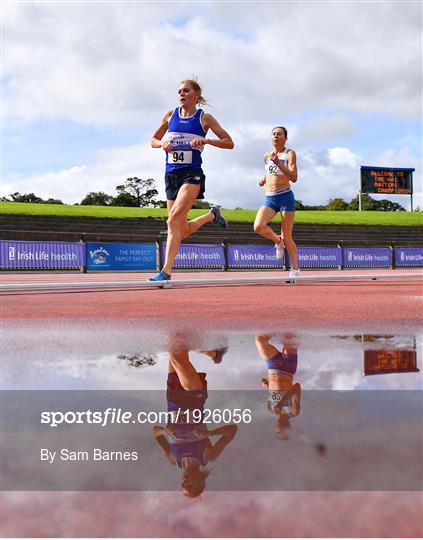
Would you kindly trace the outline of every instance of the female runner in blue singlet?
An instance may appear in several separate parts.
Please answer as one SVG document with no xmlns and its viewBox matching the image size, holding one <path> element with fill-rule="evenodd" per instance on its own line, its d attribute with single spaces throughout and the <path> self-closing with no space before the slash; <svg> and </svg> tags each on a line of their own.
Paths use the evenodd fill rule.
<svg viewBox="0 0 423 540">
<path fill-rule="evenodd" d="M 151 142 L 152 148 L 162 148 L 166 153 L 166 168 L 165 181 L 168 215 L 168 233 L 164 266 L 158 274 L 149 281 L 171 280 L 171 271 L 182 240 L 193 234 L 206 223 L 215 222 L 223 228 L 227 228 L 227 221 L 220 213 L 219 208 L 213 207 L 209 213 L 189 221 L 187 216 L 196 199 L 204 199 L 205 176 L 202 170 L 202 159 L 201 155 L 205 145 L 210 145 L 225 149 L 232 149 L 234 144 L 229 134 L 223 129 L 215 118 L 201 109 L 197 109 L 197 105 L 206 104 L 201 88 L 196 80 L 183 80 L 178 88 L 179 106 L 167 112 L 160 125 L 154 133 Z M 206 138 L 209 129 L 216 135 L 217 139 Z"/>
<path fill-rule="evenodd" d="M 265 176 L 258 182 L 260 186 L 265 186 L 266 192 L 266 198 L 263 204 L 259 209 L 255 218 L 254 229 L 258 234 L 274 242 L 276 251 L 276 258 L 281 258 L 285 244 L 290 260 L 291 268 L 289 277 L 294 278 L 299 276 L 297 247 L 292 237 L 292 233 L 295 216 L 295 199 L 289 183 L 295 183 L 297 179 L 297 168 L 295 151 L 286 147 L 287 131 L 285 127 L 279 126 L 272 129 L 271 136 L 273 151 L 266 153 L 264 157 L 265 165 Z M 282 217 L 281 236 L 276 235 L 268 224 L 279 211 Z"/>
<path fill-rule="evenodd" d="M 188 350 L 180 347 L 170 352 L 169 357 L 169 369 L 167 383 L 167 395 L 168 411 L 179 412 L 177 422 L 170 422 L 166 427 L 156 426 L 153 429 L 155 440 L 162 449 L 169 462 L 173 465 L 177 465 L 181 470 L 181 486 L 183 494 L 188 497 L 196 497 L 204 491 L 206 480 L 209 474 L 208 463 L 217 459 L 224 449 L 235 437 L 237 430 L 237 425 L 227 425 L 214 429 L 209 430 L 206 424 L 201 421 L 207 396 L 207 382 L 205 373 L 198 373 L 190 361 Z M 204 353 L 215 361 L 218 350 Z M 218 439 L 213 445 L 210 438 L 217 435 Z M 187 419 L 187 410 L 189 414 Z"/>
</svg>

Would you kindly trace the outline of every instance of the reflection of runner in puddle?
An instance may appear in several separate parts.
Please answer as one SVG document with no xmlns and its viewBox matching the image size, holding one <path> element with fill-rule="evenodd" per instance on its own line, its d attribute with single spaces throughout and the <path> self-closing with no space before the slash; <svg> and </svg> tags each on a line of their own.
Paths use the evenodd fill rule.
<svg viewBox="0 0 423 540">
<path fill-rule="evenodd" d="M 177 422 L 170 422 L 166 427 L 154 426 L 154 437 L 170 463 L 182 469 L 181 484 L 183 494 L 188 497 L 196 497 L 204 491 L 206 483 L 210 470 L 207 465 L 218 457 L 235 436 L 237 429 L 236 425 L 228 425 L 209 431 L 206 424 L 202 422 L 204 406 L 207 398 L 207 382 L 205 373 L 198 373 L 189 359 L 188 350 L 178 349 L 169 353 L 169 369 L 167 383 L 167 393 L 168 411 L 182 411 L 186 414 L 180 414 Z M 203 352 L 216 362 L 220 362 L 225 351 L 220 350 Z M 213 436 L 219 436 L 218 440 L 213 444 L 209 438 Z"/>
<path fill-rule="evenodd" d="M 300 383 L 294 383 L 293 379 L 297 369 L 297 350 L 295 343 L 294 336 L 286 334 L 283 337 L 283 348 L 280 352 L 275 346 L 269 343 L 273 335 L 256 335 L 256 346 L 261 357 L 266 361 L 268 369 L 268 377 L 261 379 L 262 385 L 268 389 L 268 398 L 267 407 L 269 412 L 276 415 L 275 433 L 277 438 L 281 440 L 286 440 L 293 436 L 306 445 L 311 447 L 321 456 L 325 454 L 327 448 L 320 442 L 314 441 L 300 429 L 291 427 L 289 419 L 300 415 L 301 391 Z"/>
<path fill-rule="evenodd" d="M 272 337 L 271 335 L 258 335 L 256 338 L 256 344 L 258 351 L 262 358 L 266 361 L 268 369 L 268 377 L 261 380 L 263 386 L 268 389 L 268 400 L 267 407 L 270 413 L 275 414 L 277 418 L 275 426 L 275 433 L 277 437 L 282 440 L 289 438 L 290 418 L 298 416 L 300 412 L 301 387 L 299 383 L 294 384 L 293 379 L 297 369 L 297 348 L 293 345 L 291 336 L 284 340 L 284 346 L 282 352 L 269 342 Z"/>
</svg>

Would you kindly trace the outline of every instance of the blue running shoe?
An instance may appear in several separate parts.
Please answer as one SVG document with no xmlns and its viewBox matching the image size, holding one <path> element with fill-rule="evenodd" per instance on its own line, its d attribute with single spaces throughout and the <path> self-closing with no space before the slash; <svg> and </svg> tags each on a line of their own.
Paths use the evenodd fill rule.
<svg viewBox="0 0 423 540">
<path fill-rule="evenodd" d="M 148 281 L 167 281 L 171 280 L 171 276 L 163 271 L 160 271 L 158 274 L 153 277 L 149 278 Z"/>
<path fill-rule="evenodd" d="M 226 229 L 228 226 L 228 221 L 221 215 L 220 210 L 218 207 L 212 207 L 210 211 L 215 215 L 213 222 L 217 224 L 222 228 Z"/>
</svg>

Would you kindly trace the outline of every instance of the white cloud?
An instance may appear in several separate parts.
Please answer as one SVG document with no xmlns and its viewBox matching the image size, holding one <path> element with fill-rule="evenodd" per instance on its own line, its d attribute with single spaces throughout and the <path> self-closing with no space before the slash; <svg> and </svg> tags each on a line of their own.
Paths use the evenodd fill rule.
<svg viewBox="0 0 423 540">
<path fill-rule="evenodd" d="M 301 200 L 306 204 L 326 204 L 330 198 L 340 197 L 349 200 L 357 194 L 358 190 L 358 168 L 354 167 L 354 163 L 359 159 L 347 148 L 332 148 L 328 150 L 317 151 L 306 149 L 299 155 L 301 156 L 299 168 L 299 180 L 294 188 L 297 198 Z"/>
<path fill-rule="evenodd" d="M 4 22 L 5 63 L 7 114 L 12 118 L 29 121 L 39 118 L 61 118 L 92 125 L 149 126 L 174 102 L 177 82 L 193 73 L 198 74 L 212 103 L 231 121 L 274 121 L 310 107 L 334 107 L 369 113 L 388 111 L 392 114 L 413 116 L 419 108 L 419 68 L 420 64 L 419 9 L 418 4 L 393 2 L 387 3 L 278 3 L 199 3 L 180 23 L 180 3 L 126 3 L 50 3 L 6 4 Z"/>
<path fill-rule="evenodd" d="M 357 167 L 361 159 L 353 153 L 350 149 L 343 147 L 335 147 L 333 148 L 329 148 L 328 153 L 329 162 L 334 165 L 341 166 L 346 166 L 352 168 Z"/>
<path fill-rule="evenodd" d="M 139 144 L 123 147 L 108 148 L 97 152 L 86 163 L 63 170 L 27 176 L 11 175 L 0 188 L 0 195 L 6 196 L 15 191 L 23 193 L 33 192 L 42 198 L 55 197 L 69 203 L 79 202 L 90 191 L 103 191 L 115 196 L 115 187 L 127 177 L 155 178 L 160 200 L 164 198 L 164 154 L 162 150 L 151 148 L 147 139 Z M 229 127 L 230 132 L 236 134 L 237 146 L 231 151 L 207 147 L 203 155 L 206 180 L 206 199 L 222 205 L 226 208 L 259 208 L 264 198 L 264 191 L 256 183 L 263 174 L 263 155 L 269 148 L 269 126 L 256 124 L 247 129 L 244 125 Z M 307 147 L 297 147 L 299 179 L 293 188 L 296 198 L 307 204 L 326 204 L 330 198 L 341 197 L 348 201 L 357 195 L 359 186 L 359 166 L 364 164 L 362 158 L 347 147 L 335 147 L 319 150 Z M 396 150 L 391 149 L 374 156 L 371 164 L 378 163 L 388 166 L 416 166 L 418 161 L 407 148 Z M 421 191 L 420 176 L 415 176 L 415 205 L 421 205 Z M 403 198 L 393 199 L 406 207 L 408 202 Z M 293 125 L 292 132 L 297 130 Z"/>
<path fill-rule="evenodd" d="M 116 195 L 115 187 L 128 177 L 137 176 L 143 178 L 151 178 L 160 179 L 163 175 L 159 157 L 159 150 L 154 151 L 145 144 L 126 147 L 106 149 L 94 154 L 90 162 L 85 164 L 58 171 L 54 171 L 43 174 L 35 174 L 28 176 L 14 176 L 0 186 L 0 193 L 4 196 L 16 191 L 23 193 L 33 192 L 44 198 L 53 197 L 62 199 L 66 203 L 80 202 L 83 197 L 90 191 L 103 191 L 112 195 Z"/>
<path fill-rule="evenodd" d="M 411 151 L 400 154 L 389 150 L 377 156 L 371 149 L 361 158 L 351 143 L 355 130 L 354 115 L 359 112 L 365 118 L 381 113 L 403 118 L 418 117 L 420 110 L 420 13 L 418 4 L 394 2 L 321 2 L 265 3 L 200 2 L 195 4 L 167 3 L 112 3 L 50 2 L 46 3 L 7 3 L 4 8 L 4 95 L 6 119 L 15 131 L 7 136 L 19 142 L 31 123 L 44 120 L 72 122 L 100 130 L 106 126 L 124 131 L 139 128 L 138 144 L 101 150 L 65 166 L 61 170 L 30 174 L 7 173 L 1 192 L 5 195 L 17 191 L 62 198 L 65 202 L 77 202 L 89 191 L 114 192 L 115 186 L 128 176 L 155 177 L 163 199 L 163 154 L 149 147 L 149 139 L 165 111 L 175 104 L 177 82 L 196 73 L 212 106 L 209 110 L 233 136 L 237 147 L 231 152 L 207 147 L 204 157 L 207 180 L 206 199 L 231 207 L 255 208 L 260 204 L 264 194 L 256 185 L 263 172 L 262 155 L 269 147 L 269 130 L 276 124 L 288 125 L 289 145 L 297 150 L 300 176 L 295 188 L 296 196 L 308 204 L 325 202 L 332 197 L 353 198 L 358 190 L 358 165 L 363 157 L 395 166 L 418 166 L 418 160 Z M 413 139 L 404 148 L 419 147 Z M 300 120 L 305 112 L 308 120 Z M 32 170 L 40 170 L 34 162 Z"/>
<path fill-rule="evenodd" d="M 309 142 L 322 143 L 332 142 L 335 139 L 350 139 L 354 133 L 354 128 L 352 119 L 344 115 L 334 115 L 332 116 L 318 116 L 310 120 L 301 130 L 301 138 Z"/>
</svg>

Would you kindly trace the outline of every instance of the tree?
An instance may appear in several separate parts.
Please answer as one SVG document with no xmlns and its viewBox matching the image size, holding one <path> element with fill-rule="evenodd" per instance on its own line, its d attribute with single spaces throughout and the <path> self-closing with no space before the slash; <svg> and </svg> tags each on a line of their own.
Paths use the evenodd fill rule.
<svg viewBox="0 0 423 540">
<path fill-rule="evenodd" d="M 10 195 L 11 201 L 15 202 L 32 203 L 40 203 L 44 202 L 43 199 L 37 196 L 33 193 L 25 194 L 20 194 L 18 191 Z"/>
<path fill-rule="evenodd" d="M 210 209 L 212 206 L 208 201 L 204 200 L 196 200 L 193 205 L 192 208 L 195 209 Z"/>
<path fill-rule="evenodd" d="M 165 200 L 159 200 L 155 202 L 155 207 L 160 208 L 167 208 L 167 201 Z"/>
<path fill-rule="evenodd" d="M 383 200 L 378 201 L 378 209 L 382 211 L 405 211 L 404 207 L 403 207 L 398 203 L 385 199 L 381 199 Z"/>
<path fill-rule="evenodd" d="M 156 202 L 155 198 L 158 194 L 158 192 L 155 188 L 155 182 L 153 178 L 145 179 L 141 179 L 136 177 L 127 178 L 123 184 L 116 186 L 118 194 L 115 198 L 113 204 L 117 206 L 116 201 L 122 194 L 126 195 L 121 200 L 128 203 L 132 201 L 136 201 L 136 204 L 124 204 L 124 206 L 136 206 L 140 207 L 155 206 Z"/>
<path fill-rule="evenodd" d="M 51 198 L 44 200 L 33 193 L 25 194 L 20 194 L 18 191 L 10 195 L 11 198 L 3 197 L 0 200 L 3 202 L 12 202 L 33 203 L 56 204 L 63 204 L 62 200 Z"/>
<path fill-rule="evenodd" d="M 127 192 L 123 192 L 113 198 L 111 205 L 113 206 L 134 207 L 139 207 L 137 199 L 134 196 Z"/>
<path fill-rule="evenodd" d="M 327 210 L 334 211 L 343 211 L 347 210 L 348 206 L 347 202 L 341 198 L 333 198 L 335 199 L 330 199 L 326 207 Z"/>
<path fill-rule="evenodd" d="M 46 200 L 43 202 L 46 204 L 59 204 L 63 205 L 65 203 L 59 199 L 50 198 Z"/>
<path fill-rule="evenodd" d="M 398 203 L 393 202 L 385 199 L 378 201 L 374 199 L 367 194 L 362 194 L 361 198 L 362 200 L 362 210 L 371 211 L 405 211 L 405 209 Z M 359 198 L 358 196 L 352 199 L 348 205 L 348 210 L 359 210 Z"/>
<path fill-rule="evenodd" d="M 113 197 L 101 191 L 97 192 L 89 192 L 80 203 L 82 205 L 109 206 L 112 203 Z"/>
<path fill-rule="evenodd" d="M 377 210 L 377 203 L 378 202 L 373 199 L 367 194 L 362 194 L 361 197 L 361 206 L 362 210 L 370 211 Z M 356 197 L 352 199 L 348 205 L 348 210 L 359 210 L 359 196 L 357 195 Z"/>
</svg>

